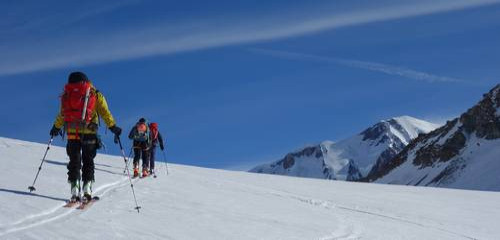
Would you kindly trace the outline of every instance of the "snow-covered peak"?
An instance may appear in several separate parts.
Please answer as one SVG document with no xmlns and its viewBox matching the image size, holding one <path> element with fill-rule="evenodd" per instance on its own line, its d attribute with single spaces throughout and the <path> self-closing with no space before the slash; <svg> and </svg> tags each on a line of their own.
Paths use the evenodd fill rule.
<svg viewBox="0 0 500 240">
<path fill-rule="evenodd" d="M 439 127 L 441 125 L 428 122 L 423 120 L 408 116 L 402 116 L 390 119 L 396 121 L 404 130 L 409 136 L 412 139 L 416 138 L 419 134 L 423 133 L 427 133 Z"/>
<path fill-rule="evenodd" d="M 439 127 L 439 125 L 422 120 L 413 117 L 407 116 L 402 116 L 384 120 L 383 120 L 371 127 L 362 132 L 363 140 L 382 141 L 382 143 L 386 142 L 394 137 L 396 137 L 405 145 L 422 133 L 427 133 Z"/>
<path fill-rule="evenodd" d="M 319 144 L 308 146 L 288 154 L 282 159 L 273 163 L 261 165 L 249 171 L 253 172 L 316 178 L 344 180 L 356 180 L 368 174 L 374 166 L 382 165 L 393 157 L 403 149 L 411 140 L 415 138 L 421 133 L 427 133 L 439 126 L 434 124 L 408 116 L 403 116 L 395 118 L 381 121 L 360 133 L 351 137 L 338 142 L 324 141 Z"/>
</svg>

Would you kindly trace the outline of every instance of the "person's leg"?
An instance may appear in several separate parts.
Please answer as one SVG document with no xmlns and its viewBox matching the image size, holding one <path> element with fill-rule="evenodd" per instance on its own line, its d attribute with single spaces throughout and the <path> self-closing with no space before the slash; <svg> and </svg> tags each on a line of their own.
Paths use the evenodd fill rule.
<svg viewBox="0 0 500 240">
<path fill-rule="evenodd" d="M 133 149 L 134 153 L 134 157 L 133 162 L 134 168 L 137 167 L 138 167 L 140 158 L 141 158 L 141 151 L 140 147 L 133 146 L 135 147 Z"/>
<path fill-rule="evenodd" d="M 141 156 L 141 149 L 135 146 L 133 148 L 134 153 L 133 166 L 133 177 L 138 177 L 139 175 L 139 160 Z"/>
<path fill-rule="evenodd" d="M 67 173 L 68 177 L 68 181 L 70 184 L 72 198 L 77 196 L 79 192 L 80 188 L 80 182 L 81 176 L 80 172 L 81 166 L 81 144 L 80 140 L 68 140 L 66 148 L 66 151 L 69 158 L 69 162 L 67 165 L 68 172 Z"/>
<path fill-rule="evenodd" d="M 95 180 L 94 175 L 95 170 L 94 159 L 96 155 L 97 151 L 97 139 L 96 135 L 85 135 L 83 139 L 82 146 L 82 160 L 83 164 L 82 169 L 83 191 L 84 195 L 90 200 L 92 193 L 92 184 Z"/>
<path fill-rule="evenodd" d="M 155 157 L 156 147 L 154 146 L 153 145 L 150 149 L 149 153 L 149 157 L 150 161 L 149 160 L 150 169 L 150 173 L 153 173 L 155 166 Z"/>
<path fill-rule="evenodd" d="M 143 165 L 142 164 L 143 171 L 143 175 L 146 175 L 146 177 L 149 173 L 149 147 L 148 149 L 147 145 L 144 145 L 142 149 L 142 155 Z"/>
<path fill-rule="evenodd" d="M 97 139 L 96 135 L 85 135 L 83 140 L 82 149 L 82 160 L 83 164 L 82 169 L 82 178 L 83 182 L 95 181 L 94 180 L 94 174 L 95 170 L 94 159 L 96 155 L 97 151 Z"/>
</svg>

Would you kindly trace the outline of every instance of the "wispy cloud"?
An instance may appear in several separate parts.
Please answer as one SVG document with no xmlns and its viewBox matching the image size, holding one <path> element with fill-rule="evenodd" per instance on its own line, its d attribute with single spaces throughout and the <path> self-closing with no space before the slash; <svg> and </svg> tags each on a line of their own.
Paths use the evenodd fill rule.
<svg viewBox="0 0 500 240">
<path fill-rule="evenodd" d="M 3 35 L 19 34 L 25 32 L 37 30 L 46 32 L 51 29 L 55 29 L 68 26 L 91 18 L 102 14 L 109 13 L 121 8 L 139 3 L 139 0 L 123 0 L 119 1 L 100 2 L 99 4 L 95 4 L 84 2 L 77 8 L 73 7 L 72 11 L 63 11 L 59 9 L 53 9 L 54 12 L 50 12 L 47 14 L 39 14 L 40 11 L 47 11 L 43 8 L 48 8 L 47 3 L 37 3 L 45 6 L 37 11 L 32 8 L 28 9 L 23 8 L 22 5 L 16 6 L 18 8 L 7 9 L 10 15 L 18 16 L 17 21 L 4 23 L 5 25 L 0 27 L 0 33 Z M 71 3 L 66 2 L 64 3 L 58 3 L 60 8 L 70 8 L 69 4 Z M 25 14 L 29 14 L 29 17 L 25 18 Z M 39 8 L 42 6 L 35 6 L 35 8 Z"/>
<path fill-rule="evenodd" d="M 404 67 L 397 66 L 379 63 L 347 59 L 328 57 L 306 54 L 284 51 L 261 49 L 252 49 L 253 52 L 289 59 L 305 61 L 315 61 L 336 64 L 356 68 L 383 73 L 391 75 L 394 75 L 416 80 L 431 82 L 465 82 L 462 80 L 457 78 L 442 76 L 415 70 Z"/>
<path fill-rule="evenodd" d="M 464 82 L 463 80 L 456 78 L 444 76 L 441 76 L 425 72 L 414 70 L 408 68 L 390 65 L 380 63 L 361 61 L 355 60 L 337 59 L 338 63 L 353 67 L 374 71 L 382 72 L 391 75 L 396 75 L 412 79 L 425 81 L 430 82 Z"/>
<path fill-rule="evenodd" d="M 276 40 L 305 35 L 337 28 L 437 13 L 464 9 L 498 3 L 500 0 L 457 0 L 451 1 L 437 0 L 435 1 L 409 1 L 402 5 L 382 6 L 378 8 L 353 10 L 345 12 L 326 13 L 316 16 L 300 17 L 296 14 L 287 14 L 276 16 L 252 16 L 245 19 L 224 19 L 220 21 L 205 21 L 186 23 L 160 23 L 155 26 L 140 26 L 111 31 L 105 34 L 88 34 L 84 36 L 72 34 L 60 34 L 55 37 L 43 39 L 25 40 L 0 46 L 1 57 L 0 62 L 0 75 L 16 74 L 58 68 L 79 66 L 174 53 L 232 45 Z M 392 69 L 387 66 L 364 62 L 351 61 L 344 64 L 385 71 L 397 72 L 401 74 L 417 76 L 421 73 L 405 69 Z M 434 78 L 425 74 L 420 77 L 427 79 Z M 445 80 L 438 77 L 436 81 Z"/>
</svg>

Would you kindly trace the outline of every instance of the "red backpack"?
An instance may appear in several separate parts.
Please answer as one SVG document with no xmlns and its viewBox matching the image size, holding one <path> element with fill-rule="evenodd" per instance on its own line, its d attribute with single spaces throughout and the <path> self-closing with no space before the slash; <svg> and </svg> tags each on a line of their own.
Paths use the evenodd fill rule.
<svg viewBox="0 0 500 240">
<path fill-rule="evenodd" d="M 89 124 L 92 119 L 92 114 L 95 108 L 96 103 L 97 99 L 96 92 L 88 81 L 83 82 L 71 83 L 66 84 L 64 88 L 64 92 L 61 97 L 62 113 L 64 117 L 64 121 L 68 124 L 74 124 L 74 127 L 78 130 L 78 126 L 82 124 Z"/>
<path fill-rule="evenodd" d="M 158 138 L 158 124 L 156 123 L 150 123 L 149 128 L 150 126 L 150 133 L 152 142 L 156 141 Z"/>
</svg>

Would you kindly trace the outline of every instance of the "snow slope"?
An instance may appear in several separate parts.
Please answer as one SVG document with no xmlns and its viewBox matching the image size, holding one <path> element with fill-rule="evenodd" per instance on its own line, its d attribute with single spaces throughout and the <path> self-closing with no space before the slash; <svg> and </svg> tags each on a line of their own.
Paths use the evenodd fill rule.
<svg viewBox="0 0 500 240">
<path fill-rule="evenodd" d="M 365 176 L 374 168 L 380 168 L 404 148 L 411 140 L 415 138 L 421 133 L 427 133 L 437 128 L 438 125 L 408 116 L 402 116 L 380 122 L 358 134 L 349 138 L 335 143 L 330 141 L 325 141 L 317 145 L 309 146 L 295 152 L 286 155 L 284 159 L 268 164 L 258 166 L 250 170 L 250 172 L 273 174 L 304 177 L 355 181 Z"/>
<path fill-rule="evenodd" d="M 99 155 L 96 160 L 96 194 L 102 197 L 100 201 L 85 211 L 61 208 L 70 190 L 66 182 L 65 149 L 56 147 L 51 150 L 36 185 L 37 191 L 33 194 L 27 193 L 27 186 L 31 184 L 46 145 L 0 138 L 0 160 L 3 167 L 0 181 L 0 239 L 238 239 L 454 239 L 498 239 L 500 235 L 498 224 L 500 220 L 500 193 L 432 188 L 425 188 L 286 177 L 209 169 L 169 164 L 170 175 L 166 176 L 164 166 L 159 163 L 159 178 L 137 180 L 134 184 L 142 210 L 139 215 L 135 210 L 128 180 L 123 174 L 124 160 L 119 157 Z"/>
</svg>

